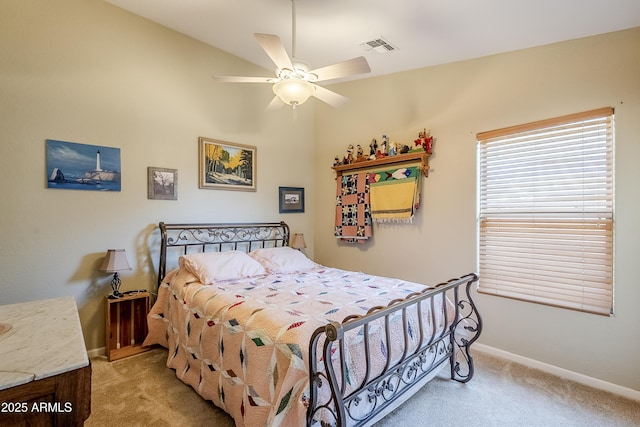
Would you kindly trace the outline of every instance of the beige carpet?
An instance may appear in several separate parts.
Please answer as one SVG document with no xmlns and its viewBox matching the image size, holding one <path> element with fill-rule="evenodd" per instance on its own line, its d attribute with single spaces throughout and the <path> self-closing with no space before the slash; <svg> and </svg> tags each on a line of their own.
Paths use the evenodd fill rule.
<svg viewBox="0 0 640 427">
<path fill-rule="evenodd" d="M 476 353 L 476 374 L 470 383 L 462 384 L 449 380 L 444 376 L 437 377 L 401 407 L 378 423 L 376 427 L 450 426 L 458 425 L 483 427 L 494 426 L 640 426 L 640 403 L 552 376 L 545 373 L 481 353 Z M 203 426 L 230 427 L 235 424 L 226 414 L 201 398 L 188 386 L 179 381 L 172 370 L 165 367 L 166 349 L 155 349 L 146 353 L 110 363 L 104 357 L 92 358 L 93 373 L 92 384 L 92 414 L 84 426 Z"/>
</svg>

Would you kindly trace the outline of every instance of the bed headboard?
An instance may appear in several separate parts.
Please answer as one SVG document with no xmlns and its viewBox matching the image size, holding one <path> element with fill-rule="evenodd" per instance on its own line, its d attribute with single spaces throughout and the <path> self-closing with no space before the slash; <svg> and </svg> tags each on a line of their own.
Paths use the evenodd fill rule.
<svg viewBox="0 0 640 427">
<path fill-rule="evenodd" d="M 220 252 L 228 250 L 240 250 L 246 252 L 260 248 L 271 247 L 288 246 L 290 234 L 289 227 L 285 222 L 261 223 L 214 224 L 167 224 L 160 221 L 159 226 L 161 233 L 161 243 L 158 280 L 159 286 L 167 273 L 167 263 L 171 258 L 177 260 L 180 255 L 202 252 Z"/>
</svg>

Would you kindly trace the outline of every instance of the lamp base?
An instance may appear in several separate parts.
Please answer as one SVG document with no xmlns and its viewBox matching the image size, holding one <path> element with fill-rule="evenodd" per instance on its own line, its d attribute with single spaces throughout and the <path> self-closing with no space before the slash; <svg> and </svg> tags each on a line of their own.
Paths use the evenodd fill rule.
<svg viewBox="0 0 640 427">
<path fill-rule="evenodd" d="M 113 278 L 111 282 L 111 285 L 113 292 L 110 296 L 109 294 L 109 299 L 117 299 L 122 297 L 123 295 L 119 290 L 121 283 L 121 281 L 119 277 L 118 272 L 115 272 Z"/>
</svg>

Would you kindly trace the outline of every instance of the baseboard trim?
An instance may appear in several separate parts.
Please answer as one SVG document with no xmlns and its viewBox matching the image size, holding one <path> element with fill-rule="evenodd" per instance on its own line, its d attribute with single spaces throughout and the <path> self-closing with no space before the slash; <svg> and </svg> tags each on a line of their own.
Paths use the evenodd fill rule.
<svg viewBox="0 0 640 427">
<path fill-rule="evenodd" d="M 89 358 L 97 357 L 102 356 L 106 356 L 106 349 L 105 347 L 101 347 L 96 349 L 88 350 L 87 353 Z"/>
<path fill-rule="evenodd" d="M 532 359 L 512 353 L 479 343 L 474 343 L 471 349 L 498 357 L 552 374 L 562 378 L 574 381 L 578 383 L 616 394 L 633 400 L 640 401 L 640 391 L 618 385 L 552 365 Z"/>
</svg>

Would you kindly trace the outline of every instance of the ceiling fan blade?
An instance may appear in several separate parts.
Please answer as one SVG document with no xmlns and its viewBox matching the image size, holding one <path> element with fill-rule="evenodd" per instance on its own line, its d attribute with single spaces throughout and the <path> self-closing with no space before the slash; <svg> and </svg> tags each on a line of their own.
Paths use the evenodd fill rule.
<svg viewBox="0 0 640 427">
<path fill-rule="evenodd" d="M 232 76 L 215 76 L 214 74 L 213 78 L 217 81 L 221 82 L 240 83 L 272 83 L 276 81 L 276 78 L 262 77 L 254 77 Z"/>
<path fill-rule="evenodd" d="M 316 89 L 312 95 L 322 101 L 334 107 L 340 107 L 346 104 L 350 100 L 344 96 L 318 85 L 314 85 Z"/>
<path fill-rule="evenodd" d="M 267 106 L 267 110 L 276 110 L 281 108 L 286 104 L 277 96 L 275 96 L 272 100 Z"/>
<path fill-rule="evenodd" d="M 318 76 L 317 81 L 329 80 L 354 75 L 367 73 L 371 71 L 370 67 L 366 59 L 362 56 L 342 62 L 324 67 L 315 70 L 309 71 L 310 74 L 314 74 Z"/>
<path fill-rule="evenodd" d="M 260 45 L 278 68 L 281 69 L 286 69 L 293 70 L 293 65 L 291 60 L 280 39 L 277 35 L 254 33 L 254 36 Z"/>
</svg>

